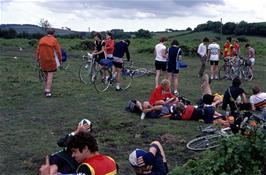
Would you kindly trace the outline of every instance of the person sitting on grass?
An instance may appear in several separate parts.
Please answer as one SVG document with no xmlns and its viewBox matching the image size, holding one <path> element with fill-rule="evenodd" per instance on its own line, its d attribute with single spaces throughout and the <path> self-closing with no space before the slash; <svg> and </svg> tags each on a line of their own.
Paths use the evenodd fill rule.
<svg viewBox="0 0 266 175">
<path fill-rule="evenodd" d="M 91 122 L 87 119 L 84 119 L 79 122 L 79 123 L 76 130 L 73 132 L 61 138 L 57 141 L 58 146 L 62 148 L 64 148 L 63 149 L 55 153 L 51 154 L 49 158 L 50 166 L 50 175 L 56 175 L 59 173 L 67 174 L 74 173 L 75 173 L 78 166 L 79 165 L 77 161 L 72 157 L 72 153 L 70 149 L 68 147 L 68 142 L 70 138 L 71 137 L 80 132 L 90 132 L 92 128 L 92 126 Z"/>
<path fill-rule="evenodd" d="M 256 110 L 261 111 L 261 112 L 260 116 L 264 119 L 266 119 L 266 94 L 265 92 L 261 92 L 260 87 L 258 86 L 254 86 L 252 89 L 253 95 L 250 96 L 251 109 L 254 111 Z"/>
<path fill-rule="evenodd" d="M 153 91 L 150 97 L 149 101 L 147 101 L 143 102 L 143 111 L 142 115 L 145 115 L 145 113 L 149 112 L 152 110 L 157 109 L 157 106 L 159 106 L 158 108 L 160 109 L 161 107 L 161 105 L 163 105 L 170 102 L 175 103 L 175 101 L 178 101 L 178 98 L 174 95 L 171 92 L 170 88 L 170 84 L 169 80 L 165 79 L 163 79 L 160 85 L 157 86 Z"/>
<path fill-rule="evenodd" d="M 150 144 L 149 151 L 145 151 L 141 149 L 135 149 L 129 156 L 129 161 L 134 170 L 137 175 L 166 175 L 168 172 L 168 168 L 165 154 L 162 146 L 159 141 L 154 141 Z"/>
</svg>

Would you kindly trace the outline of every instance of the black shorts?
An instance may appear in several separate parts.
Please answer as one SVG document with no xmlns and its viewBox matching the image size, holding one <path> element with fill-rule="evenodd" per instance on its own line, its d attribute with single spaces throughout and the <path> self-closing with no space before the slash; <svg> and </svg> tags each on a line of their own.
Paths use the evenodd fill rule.
<svg viewBox="0 0 266 175">
<path fill-rule="evenodd" d="M 176 69 L 176 63 L 172 63 L 168 62 L 167 67 L 167 72 L 170 73 L 178 74 L 179 73 L 179 69 Z"/>
<path fill-rule="evenodd" d="M 113 63 L 114 67 L 118 68 L 122 68 L 123 67 L 123 63 L 113 61 Z"/>
<path fill-rule="evenodd" d="M 159 70 L 166 71 L 166 64 L 168 63 L 164 62 L 155 60 L 155 66 L 156 70 Z"/>
<path fill-rule="evenodd" d="M 210 65 L 218 65 L 219 61 L 210 61 Z"/>
</svg>

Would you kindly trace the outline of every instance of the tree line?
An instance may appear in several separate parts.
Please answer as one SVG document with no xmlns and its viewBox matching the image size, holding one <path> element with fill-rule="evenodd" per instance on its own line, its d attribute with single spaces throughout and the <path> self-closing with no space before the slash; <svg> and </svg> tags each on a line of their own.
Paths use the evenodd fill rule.
<svg viewBox="0 0 266 175">
<path fill-rule="evenodd" d="M 228 22 L 224 24 L 223 24 L 219 21 L 211 22 L 213 21 L 208 21 L 208 22 L 203 24 L 199 24 L 194 30 L 195 32 L 206 31 L 213 31 L 213 32 L 225 34 L 230 35 L 245 35 L 262 36 L 266 36 L 266 22 L 254 23 L 248 23 L 244 21 L 242 21 L 239 23 Z"/>
</svg>

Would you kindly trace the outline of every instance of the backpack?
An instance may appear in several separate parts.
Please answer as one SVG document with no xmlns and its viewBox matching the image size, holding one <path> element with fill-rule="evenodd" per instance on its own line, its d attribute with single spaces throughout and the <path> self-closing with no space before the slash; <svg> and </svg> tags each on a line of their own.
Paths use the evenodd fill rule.
<svg viewBox="0 0 266 175">
<path fill-rule="evenodd" d="M 137 100 L 129 100 L 127 105 L 125 109 L 127 112 L 136 113 L 141 114 L 142 112 L 142 111 L 138 105 L 137 104 Z"/>
</svg>

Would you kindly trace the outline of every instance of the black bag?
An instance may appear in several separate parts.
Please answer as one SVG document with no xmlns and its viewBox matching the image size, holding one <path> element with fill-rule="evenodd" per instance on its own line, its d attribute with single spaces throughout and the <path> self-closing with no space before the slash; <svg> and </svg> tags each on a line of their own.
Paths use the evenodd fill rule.
<svg viewBox="0 0 266 175">
<path fill-rule="evenodd" d="M 142 111 L 138 105 L 137 104 L 137 100 L 129 100 L 127 105 L 125 109 L 127 112 L 136 113 L 141 114 L 142 112 Z"/>
</svg>

